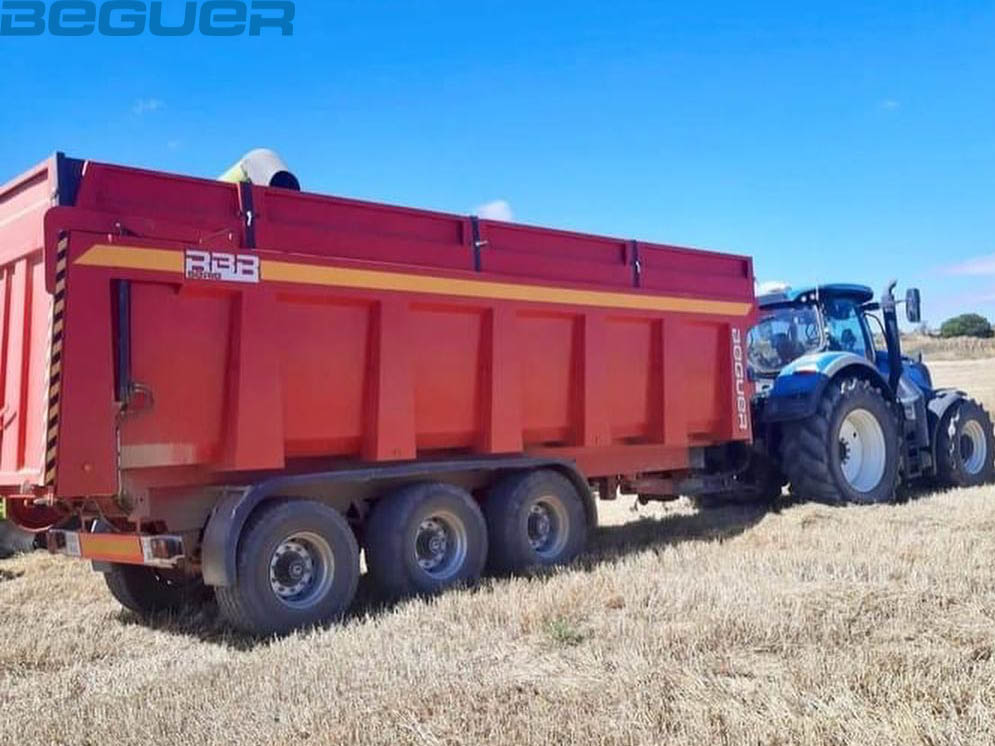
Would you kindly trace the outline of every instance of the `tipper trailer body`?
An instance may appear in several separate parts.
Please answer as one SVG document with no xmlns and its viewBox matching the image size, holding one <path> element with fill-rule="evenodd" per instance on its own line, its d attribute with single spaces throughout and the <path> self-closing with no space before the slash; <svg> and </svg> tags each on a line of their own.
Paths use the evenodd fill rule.
<svg viewBox="0 0 995 746">
<path fill-rule="evenodd" d="M 299 502 L 338 513 L 368 557 L 385 541 L 369 532 L 405 534 L 410 515 L 373 518 L 395 495 L 421 517 L 410 533 L 420 569 L 457 545 L 467 563 L 488 552 L 470 544 L 489 541 L 497 565 L 512 569 L 526 559 L 561 561 L 580 550 L 571 541 L 545 557 L 537 547 L 550 531 L 566 531 L 576 516 L 559 504 L 504 496 L 507 511 L 519 510 L 531 556 L 494 547 L 502 517 L 488 513 L 489 494 L 574 490 L 586 528 L 595 522 L 590 485 L 610 499 L 620 483 L 648 496 L 721 488 L 735 473 L 751 432 L 744 346 L 754 311 L 754 281 L 750 258 L 399 207 L 242 183 L 235 184 L 71 159 L 59 154 L 0 188 L 0 484 L 10 517 L 37 530 L 47 529 L 50 548 L 94 560 L 125 604 L 142 608 L 139 596 L 204 580 L 220 589 L 233 589 L 252 561 L 239 556 L 245 531 L 266 522 L 259 514 Z M 335 564 L 336 540 L 300 528 L 299 544 L 273 552 L 273 562 L 285 571 L 271 586 L 281 604 L 319 560 Z M 279 610 L 254 615 L 244 597 L 221 605 L 241 625 L 267 632 L 306 622 L 339 606 L 291 613 L 288 622 L 266 624 Z M 487 537 L 459 522 L 466 506 L 419 514 L 434 486 L 483 513 Z M 379 575 L 395 591 L 435 588 L 389 576 L 398 559 L 384 549 Z M 445 581 L 468 579 L 481 569 L 458 567 Z M 154 573 L 155 581 L 133 579 L 139 571 Z"/>
</svg>

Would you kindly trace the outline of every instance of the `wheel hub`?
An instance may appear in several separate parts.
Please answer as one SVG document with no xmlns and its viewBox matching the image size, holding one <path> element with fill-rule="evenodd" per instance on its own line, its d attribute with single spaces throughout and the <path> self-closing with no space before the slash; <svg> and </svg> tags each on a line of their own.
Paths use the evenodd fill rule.
<svg viewBox="0 0 995 746">
<path fill-rule="evenodd" d="M 545 559 L 555 559 L 563 549 L 569 539 L 570 525 L 567 510 L 560 498 L 554 494 L 538 498 L 529 508 L 526 522 L 527 540 L 535 553 Z"/>
<path fill-rule="evenodd" d="M 437 520 L 429 519 L 422 522 L 419 527 L 419 533 L 417 539 L 419 560 L 419 565 L 423 568 L 429 570 L 436 568 L 444 559 L 449 542 L 444 528 Z"/>
<path fill-rule="evenodd" d="M 549 510 L 544 504 L 538 503 L 531 507 L 529 517 L 529 525 L 528 529 L 530 546 L 536 550 L 542 549 L 549 543 L 549 539 L 552 528 L 552 523 Z"/>
<path fill-rule="evenodd" d="M 874 414 L 865 409 L 854 409 L 846 415 L 840 426 L 838 436 L 840 467 L 843 476 L 851 488 L 859 492 L 870 492 L 878 486 L 884 476 L 886 466 L 887 448 L 883 429 Z"/>
<path fill-rule="evenodd" d="M 839 441 L 839 451 L 840 459 L 841 463 L 845 463 L 849 460 L 850 456 L 850 446 L 842 437 Z"/>
<path fill-rule="evenodd" d="M 288 537 L 276 547 L 270 559 L 269 570 L 270 586 L 276 597 L 285 605 L 297 608 L 308 607 L 322 597 L 330 585 L 334 566 L 330 547 L 322 537 L 307 532 Z"/>
<path fill-rule="evenodd" d="M 988 455 L 988 442 L 983 428 L 976 420 L 972 419 L 964 423 L 959 443 L 959 452 L 964 471 L 973 476 L 979 473 L 985 466 Z"/>
<path fill-rule="evenodd" d="M 415 558 L 419 566 L 429 574 L 438 579 L 447 579 L 459 573 L 466 555 L 468 541 L 465 527 L 457 515 L 446 512 L 430 516 L 421 521 L 416 532 L 414 546 Z"/>
</svg>

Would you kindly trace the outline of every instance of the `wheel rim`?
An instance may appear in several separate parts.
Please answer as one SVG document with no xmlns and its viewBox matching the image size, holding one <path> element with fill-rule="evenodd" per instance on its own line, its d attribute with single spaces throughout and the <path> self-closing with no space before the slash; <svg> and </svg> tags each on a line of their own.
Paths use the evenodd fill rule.
<svg viewBox="0 0 995 746">
<path fill-rule="evenodd" d="M 866 409 L 856 409 L 847 414 L 841 425 L 839 433 L 840 465 L 844 478 L 853 489 L 860 492 L 869 492 L 879 485 L 885 471 L 887 450 L 884 432 L 877 418 Z"/>
<path fill-rule="evenodd" d="M 462 568 L 467 554 L 468 539 L 466 526 L 458 516 L 448 511 L 439 511 L 423 519 L 419 525 L 415 537 L 414 550 L 416 559 L 422 570 L 435 579 L 440 580 L 447 580 L 457 575 Z"/>
<path fill-rule="evenodd" d="M 963 426 L 959 443 L 960 455 L 964 470 L 971 475 L 977 475 L 983 468 L 987 459 L 987 439 L 980 423 L 975 420 L 969 420 Z"/>
<path fill-rule="evenodd" d="M 319 535 L 311 532 L 298 532 L 289 536 L 279 543 L 271 556 L 269 574 L 271 589 L 278 600 L 285 606 L 295 609 L 307 609 L 319 602 L 327 593 L 334 577 L 334 558 L 329 542 Z"/>
<path fill-rule="evenodd" d="M 569 524 L 566 510 L 561 501 L 554 496 L 545 496 L 535 500 L 529 508 L 526 525 L 529 543 L 533 550 L 541 557 L 545 559 L 551 559 L 557 557 L 562 551 L 568 539 Z"/>
</svg>

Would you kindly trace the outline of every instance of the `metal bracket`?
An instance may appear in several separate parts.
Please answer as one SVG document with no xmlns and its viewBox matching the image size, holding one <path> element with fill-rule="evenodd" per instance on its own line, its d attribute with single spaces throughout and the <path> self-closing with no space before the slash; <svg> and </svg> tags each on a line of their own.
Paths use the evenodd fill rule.
<svg viewBox="0 0 995 746">
<path fill-rule="evenodd" d="M 238 182 L 240 213 L 244 221 L 245 231 L 245 240 L 246 248 L 256 249 L 255 221 L 255 212 L 253 203 L 252 188 L 252 184 L 248 182 Z"/>
<path fill-rule="evenodd" d="M 486 245 L 486 241 L 481 241 L 480 233 L 479 218 L 475 215 L 470 216 L 472 235 L 472 243 L 474 270 L 478 272 L 481 271 L 481 255 L 480 251 L 483 246 Z"/>
</svg>

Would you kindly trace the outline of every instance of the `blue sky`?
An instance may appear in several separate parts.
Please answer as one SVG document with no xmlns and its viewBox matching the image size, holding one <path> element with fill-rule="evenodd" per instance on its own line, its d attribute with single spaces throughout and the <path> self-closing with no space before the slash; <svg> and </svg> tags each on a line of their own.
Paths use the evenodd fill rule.
<svg viewBox="0 0 995 746">
<path fill-rule="evenodd" d="M 0 182 L 57 149 L 72 155 L 213 177 L 252 146 L 279 150 L 310 190 L 460 212 L 502 200 L 519 221 L 751 254 L 759 279 L 805 283 L 820 280 L 863 281 L 878 288 L 891 276 L 923 288 L 925 318 L 934 324 L 959 311 L 978 311 L 995 316 L 995 4 L 970 2 L 744 3 L 584 2 L 307 2 L 299 1 L 293 37 L 79 38 L 1 38 Z M 182 3 L 166 2 L 167 12 L 179 17 Z"/>
</svg>

